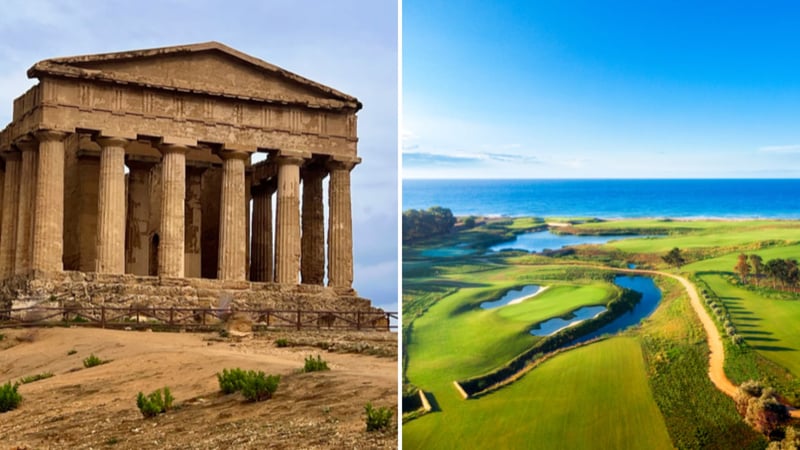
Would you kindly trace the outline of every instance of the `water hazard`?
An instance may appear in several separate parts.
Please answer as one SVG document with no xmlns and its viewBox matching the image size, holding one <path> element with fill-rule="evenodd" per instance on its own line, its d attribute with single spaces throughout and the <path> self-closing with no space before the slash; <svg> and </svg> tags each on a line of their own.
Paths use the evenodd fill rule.
<svg viewBox="0 0 800 450">
<path fill-rule="evenodd" d="M 633 309 L 621 315 L 611 322 L 594 331 L 587 334 L 569 343 L 571 345 L 589 340 L 605 334 L 613 334 L 638 324 L 653 313 L 660 302 L 662 295 L 652 278 L 645 276 L 618 276 L 613 280 L 616 285 L 636 291 L 642 294 L 641 300 L 635 305 Z M 552 334 L 566 327 L 573 326 L 582 321 L 595 316 L 605 310 L 605 306 L 591 306 L 581 308 L 571 313 L 572 317 L 565 320 L 561 318 L 556 318 L 540 323 L 538 327 L 529 332 L 537 336 L 544 336 Z M 589 308 L 601 308 L 593 310 Z"/>
<path fill-rule="evenodd" d="M 584 320 L 596 317 L 599 314 L 607 310 L 606 306 L 586 306 L 572 312 L 566 319 L 561 317 L 550 319 L 544 322 L 539 323 L 537 327 L 529 332 L 537 336 L 548 336 L 554 334 L 564 328 L 576 325 Z"/>
<path fill-rule="evenodd" d="M 506 305 L 516 300 L 521 300 L 535 294 L 540 290 L 540 286 L 536 285 L 527 285 L 520 288 L 515 288 L 510 290 L 500 298 L 496 300 L 483 302 L 479 306 L 484 309 L 490 309 Z"/>
<path fill-rule="evenodd" d="M 621 235 L 609 235 L 599 236 L 577 235 L 566 235 L 554 234 L 548 230 L 521 234 L 517 236 L 515 240 L 501 243 L 490 247 L 490 250 L 495 251 L 514 249 L 519 249 L 534 252 L 540 252 L 544 250 L 557 250 L 565 247 L 586 244 L 603 244 L 613 240 L 627 239 L 643 236 Z"/>
</svg>

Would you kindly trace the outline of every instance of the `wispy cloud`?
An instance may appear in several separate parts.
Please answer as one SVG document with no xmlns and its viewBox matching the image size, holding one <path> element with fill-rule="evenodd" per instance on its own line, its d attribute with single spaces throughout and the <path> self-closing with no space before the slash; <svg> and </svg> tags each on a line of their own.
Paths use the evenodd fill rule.
<svg viewBox="0 0 800 450">
<path fill-rule="evenodd" d="M 792 145 L 770 146 L 765 146 L 758 148 L 759 152 L 774 153 L 800 153 L 800 144 L 796 144 Z"/>
<path fill-rule="evenodd" d="M 537 164 L 541 162 L 536 158 L 532 156 L 508 153 L 488 152 L 476 152 L 472 153 L 462 152 L 451 154 L 427 152 L 415 152 L 403 151 L 403 164 L 406 166 L 429 165 L 433 164 L 453 166 L 475 165 L 488 162 Z M 416 149 L 417 145 L 412 148 Z"/>
</svg>

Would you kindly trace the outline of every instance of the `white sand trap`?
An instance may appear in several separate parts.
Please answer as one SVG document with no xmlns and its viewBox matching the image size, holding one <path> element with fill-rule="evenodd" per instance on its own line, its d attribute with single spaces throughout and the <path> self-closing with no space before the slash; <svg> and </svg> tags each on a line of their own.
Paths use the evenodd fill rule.
<svg viewBox="0 0 800 450">
<path fill-rule="evenodd" d="M 530 295 L 523 297 L 518 298 L 511 301 L 506 304 L 506 306 L 520 303 L 536 296 L 547 290 L 550 286 L 546 286 L 542 287 L 534 293 Z"/>
</svg>

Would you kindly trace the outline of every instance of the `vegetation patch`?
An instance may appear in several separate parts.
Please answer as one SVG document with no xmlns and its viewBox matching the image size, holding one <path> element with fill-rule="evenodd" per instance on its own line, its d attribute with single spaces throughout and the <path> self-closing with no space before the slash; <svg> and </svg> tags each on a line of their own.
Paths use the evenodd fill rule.
<svg viewBox="0 0 800 450">
<path fill-rule="evenodd" d="M 22 400 L 22 396 L 18 392 L 18 384 L 12 384 L 8 382 L 1 386 L 0 387 L 0 413 L 10 411 L 18 407 Z"/>
<path fill-rule="evenodd" d="M 174 399 L 168 387 L 164 387 L 163 389 L 158 389 L 146 396 L 143 392 L 138 392 L 136 404 L 142 414 L 146 418 L 150 418 L 166 412 L 172 408 Z"/>
<path fill-rule="evenodd" d="M 85 368 L 89 368 L 104 364 L 110 362 L 110 360 L 103 360 L 92 353 L 89 357 L 88 357 L 83 360 L 83 364 Z"/>
<path fill-rule="evenodd" d="M 262 371 L 249 370 L 245 371 L 239 368 L 223 369 L 223 373 L 218 373 L 217 376 L 220 388 L 223 393 L 229 394 L 241 391 L 245 398 L 249 401 L 262 401 L 271 398 L 274 393 L 277 389 L 280 381 L 280 375 L 267 375 Z"/>
<path fill-rule="evenodd" d="M 310 355 L 305 358 L 304 366 L 302 371 L 306 372 L 325 371 L 330 370 L 327 364 L 327 362 L 322 359 L 320 355 L 317 355 L 315 359 L 314 357 Z"/>
<path fill-rule="evenodd" d="M 370 432 L 373 431 L 378 431 L 386 429 L 390 426 L 393 412 L 390 408 L 384 407 L 374 408 L 371 403 L 367 403 L 365 407 L 366 421 L 366 431 Z"/>
<path fill-rule="evenodd" d="M 53 372 L 44 372 L 35 375 L 25 376 L 19 380 L 19 384 L 26 384 L 45 379 L 53 377 Z"/>
</svg>

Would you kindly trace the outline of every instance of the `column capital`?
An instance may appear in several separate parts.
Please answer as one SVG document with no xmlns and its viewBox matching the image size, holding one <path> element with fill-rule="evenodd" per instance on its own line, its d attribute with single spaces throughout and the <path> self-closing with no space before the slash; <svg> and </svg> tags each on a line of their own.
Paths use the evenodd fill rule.
<svg viewBox="0 0 800 450">
<path fill-rule="evenodd" d="M 128 139 L 119 137 L 103 136 L 99 136 L 94 140 L 102 147 L 120 147 L 124 148 L 128 146 L 132 142 Z"/>
<path fill-rule="evenodd" d="M 12 160 L 17 161 L 21 160 L 21 153 L 17 149 L 13 148 L 12 149 L 4 151 L 1 152 L 2 156 L 5 161 L 9 161 Z"/>
<path fill-rule="evenodd" d="M 288 154 L 280 154 L 275 159 L 276 163 L 280 166 L 287 165 L 293 165 L 300 166 L 307 160 L 300 155 Z"/>
<path fill-rule="evenodd" d="M 224 148 L 216 152 L 217 156 L 224 160 L 234 159 L 249 160 L 251 154 L 248 152 L 240 150 Z"/>
<path fill-rule="evenodd" d="M 22 152 L 34 151 L 38 150 L 38 141 L 26 136 L 15 141 L 14 146 Z"/>
<path fill-rule="evenodd" d="M 326 162 L 326 168 L 331 171 L 336 170 L 344 170 L 351 171 L 355 166 L 361 162 L 361 158 L 349 160 L 330 160 Z"/>
<path fill-rule="evenodd" d="M 175 153 L 186 154 L 190 149 L 188 146 L 179 144 L 159 144 L 157 148 L 163 154 L 171 153 Z"/>
<path fill-rule="evenodd" d="M 68 133 L 62 131 L 52 130 L 39 130 L 33 133 L 38 142 L 42 142 L 55 141 L 59 142 L 64 140 L 67 137 Z"/>
</svg>

